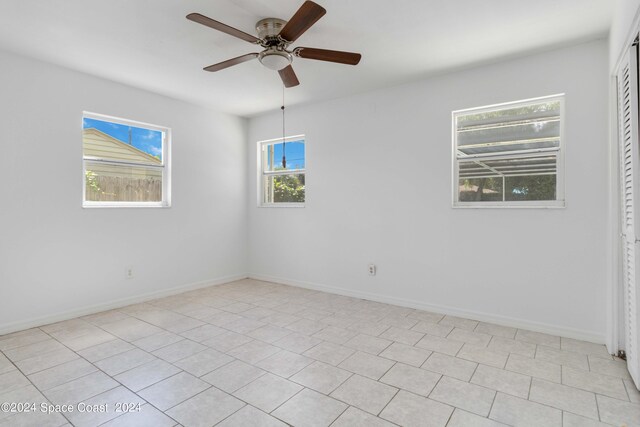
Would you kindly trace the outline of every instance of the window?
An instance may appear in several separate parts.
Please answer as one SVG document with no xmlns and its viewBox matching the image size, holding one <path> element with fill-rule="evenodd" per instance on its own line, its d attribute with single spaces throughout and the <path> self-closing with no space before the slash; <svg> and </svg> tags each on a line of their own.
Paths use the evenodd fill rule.
<svg viewBox="0 0 640 427">
<path fill-rule="evenodd" d="M 283 139 L 270 140 L 258 143 L 260 167 L 259 206 L 304 206 L 305 198 L 305 169 L 306 165 L 304 136 L 296 136 Z"/>
<path fill-rule="evenodd" d="M 564 195 L 562 122 L 564 94 L 530 100 L 453 112 L 454 178 L 453 199 L 455 207 L 564 207 Z"/>
<path fill-rule="evenodd" d="M 170 203 L 169 158 L 170 129 L 86 112 L 83 115 L 83 207 L 90 207 L 144 207 L 168 207 Z"/>
</svg>

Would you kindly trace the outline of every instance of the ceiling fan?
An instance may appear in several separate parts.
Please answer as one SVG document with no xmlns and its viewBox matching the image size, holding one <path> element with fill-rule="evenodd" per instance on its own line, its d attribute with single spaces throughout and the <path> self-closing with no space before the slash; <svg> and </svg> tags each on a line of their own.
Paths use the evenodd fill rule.
<svg viewBox="0 0 640 427">
<path fill-rule="evenodd" d="M 187 14 L 187 19 L 263 47 L 265 49 L 258 53 L 251 53 L 227 60 L 204 68 L 207 71 L 214 72 L 257 58 L 267 68 L 278 71 L 286 88 L 299 85 L 299 81 L 291 65 L 294 57 L 354 65 L 358 64 L 361 58 L 359 53 L 346 52 L 304 47 L 289 48 L 290 44 L 294 42 L 326 13 L 325 9 L 312 1 L 307 0 L 298 10 L 289 21 L 273 18 L 266 18 L 256 22 L 257 37 L 197 13 Z"/>
</svg>

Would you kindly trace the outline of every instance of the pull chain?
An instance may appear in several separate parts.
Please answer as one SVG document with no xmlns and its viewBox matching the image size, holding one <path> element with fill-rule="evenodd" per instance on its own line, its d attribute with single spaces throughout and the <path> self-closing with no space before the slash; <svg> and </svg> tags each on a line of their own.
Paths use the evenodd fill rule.
<svg viewBox="0 0 640 427">
<path fill-rule="evenodd" d="M 286 169 L 286 159 L 285 148 L 286 144 L 285 139 L 285 97 L 284 99 L 285 92 L 285 88 L 283 84 L 283 89 L 282 104 L 281 108 L 282 112 L 282 144 L 283 150 L 282 165 L 283 169 Z"/>
</svg>

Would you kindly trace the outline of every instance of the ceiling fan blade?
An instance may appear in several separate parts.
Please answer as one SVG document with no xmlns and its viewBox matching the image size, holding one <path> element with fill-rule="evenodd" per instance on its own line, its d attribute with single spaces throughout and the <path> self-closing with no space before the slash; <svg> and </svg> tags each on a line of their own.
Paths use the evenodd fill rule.
<svg viewBox="0 0 640 427">
<path fill-rule="evenodd" d="M 296 40 L 326 13 L 326 9 L 311 1 L 307 0 L 281 30 L 279 36 L 288 41 L 292 42 Z"/>
<path fill-rule="evenodd" d="M 252 53 L 244 55 L 238 57 L 227 60 L 204 68 L 205 71 L 215 72 L 250 60 L 254 59 L 258 57 L 258 53 Z"/>
<path fill-rule="evenodd" d="M 311 59 L 345 64 L 350 65 L 357 65 L 361 58 L 361 54 L 357 53 L 338 51 L 313 48 L 303 47 L 299 47 L 294 50 L 294 54 L 299 57 L 307 59 Z"/>
<path fill-rule="evenodd" d="M 214 20 L 198 13 L 192 13 L 186 16 L 186 18 L 192 21 L 209 27 L 249 42 L 258 44 L 262 41 L 259 38 L 222 23 Z"/>
<path fill-rule="evenodd" d="M 300 83 L 291 65 L 290 65 L 279 71 L 279 74 L 284 84 L 287 88 L 293 87 L 299 85 Z"/>
</svg>

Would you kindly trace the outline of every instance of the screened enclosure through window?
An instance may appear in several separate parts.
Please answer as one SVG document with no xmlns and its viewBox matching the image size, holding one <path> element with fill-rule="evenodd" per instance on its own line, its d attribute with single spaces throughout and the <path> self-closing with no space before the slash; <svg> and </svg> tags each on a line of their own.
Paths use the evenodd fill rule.
<svg viewBox="0 0 640 427">
<path fill-rule="evenodd" d="M 563 170 L 562 118 L 564 95 L 453 112 L 454 136 L 454 206 L 521 206 L 563 206 L 564 201 Z"/>
</svg>

